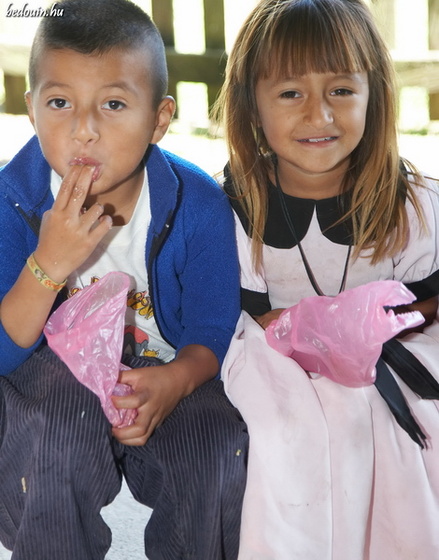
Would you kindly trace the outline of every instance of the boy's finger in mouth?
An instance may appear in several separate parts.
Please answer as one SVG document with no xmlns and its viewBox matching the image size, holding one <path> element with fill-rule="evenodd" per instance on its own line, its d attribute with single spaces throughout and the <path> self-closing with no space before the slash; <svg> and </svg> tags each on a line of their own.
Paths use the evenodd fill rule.
<svg viewBox="0 0 439 560">
<path fill-rule="evenodd" d="M 94 182 L 99 178 L 101 171 L 102 164 L 98 161 L 92 158 L 88 157 L 76 157 L 69 161 L 69 166 L 84 166 L 89 167 L 94 169 L 91 180 Z"/>
</svg>

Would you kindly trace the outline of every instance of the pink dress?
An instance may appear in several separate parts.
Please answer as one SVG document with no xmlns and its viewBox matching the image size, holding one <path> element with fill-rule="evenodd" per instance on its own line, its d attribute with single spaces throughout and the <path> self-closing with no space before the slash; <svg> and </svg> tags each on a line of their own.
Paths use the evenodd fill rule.
<svg viewBox="0 0 439 560">
<path fill-rule="evenodd" d="M 417 422 L 427 436 L 427 448 L 421 449 L 398 424 L 374 385 L 361 388 L 346 387 L 323 377 L 308 375 L 293 359 L 283 356 L 268 346 L 263 329 L 243 310 L 222 370 L 227 395 L 239 409 L 248 425 L 250 436 L 248 479 L 243 510 L 239 560 L 439 560 L 439 420 L 438 401 L 421 399 L 395 374 L 396 379 Z M 247 297 L 268 298 L 273 309 L 291 307 L 304 297 L 316 295 L 305 271 L 297 246 L 289 237 L 272 192 L 263 256 L 263 269 L 257 275 L 251 266 L 250 245 L 240 219 L 236 219 L 241 268 L 241 284 Z M 436 184 L 429 184 L 427 189 L 419 189 L 419 199 L 424 211 L 427 230 L 422 232 L 412 206 L 407 203 L 411 226 L 409 243 L 399 256 L 371 266 L 367 258 L 349 259 L 346 289 L 377 280 L 398 280 L 424 294 L 439 293 L 439 193 Z M 313 201 L 286 197 L 289 211 L 297 227 L 299 238 L 316 279 L 325 294 L 335 296 L 338 292 L 347 255 L 349 232 L 344 226 L 328 227 L 336 218 L 339 200 Z M 439 381 L 439 323 L 435 322 L 421 333 L 409 334 L 402 342 Z"/>
</svg>

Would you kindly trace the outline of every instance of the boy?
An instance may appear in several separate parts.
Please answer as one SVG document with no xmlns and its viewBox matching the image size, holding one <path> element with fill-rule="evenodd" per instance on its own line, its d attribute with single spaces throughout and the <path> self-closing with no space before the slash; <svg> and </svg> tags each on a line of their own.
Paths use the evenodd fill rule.
<svg viewBox="0 0 439 560">
<path fill-rule="evenodd" d="M 232 218 L 223 194 L 202 171 L 155 146 L 166 132 L 174 111 L 174 100 L 166 96 L 167 74 L 163 42 L 151 19 L 129 0 L 65 0 L 56 4 L 61 17 L 43 17 L 32 47 L 29 71 L 31 91 L 26 94 L 29 116 L 37 134 L 0 173 L 2 200 L 0 207 L 1 318 L 0 437 L 0 541 L 13 552 L 13 560 L 99 560 L 110 548 L 111 534 L 100 516 L 101 508 L 112 501 L 121 487 L 121 468 L 136 499 L 154 509 L 145 534 L 145 550 L 149 559 L 231 559 L 237 556 L 241 502 L 245 484 L 246 426 L 227 400 L 217 374 L 239 314 L 239 287 Z M 121 270 L 131 275 L 131 293 L 141 293 L 154 312 L 143 314 L 127 309 L 127 332 L 143 332 L 142 352 L 156 359 L 132 356 L 127 364 L 138 369 L 122 372 L 119 381 L 131 385 L 133 395 L 114 398 L 116 407 L 138 409 L 137 420 L 130 426 L 111 430 L 96 397 L 82 386 L 42 341 L 42 331 L 49 314 L 67 289 L 72 293 L 112 270 Z"/>
</svg>

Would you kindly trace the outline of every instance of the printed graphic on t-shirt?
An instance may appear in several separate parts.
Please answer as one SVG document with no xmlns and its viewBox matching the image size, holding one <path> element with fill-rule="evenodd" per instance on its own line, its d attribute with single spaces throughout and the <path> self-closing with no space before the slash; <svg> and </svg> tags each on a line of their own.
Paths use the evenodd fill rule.
<svg viewBox="0 0 439 560">
<path fill-rule="evenodd" d="M 150 297 L 147 291 L 141 291 L 131 290 L 127 296 L 127 309 L 135 312 L 135 315 L 142 317 L 145 321 L 145 331 L 134 324 L 126 324 L 124 334 L 123 353 L 131 354 L 137 356 L 144 356 L 161 358 L 159 349 L 150 348 L 151 341 L 149 336 L 146 331 L 148 327 L 147 321 L 154 321 L 154 315 Z M 71 297 L 83 289 L 80 287 L 74 287 L 69 290 L 68 297 Z M 99 281 L 99 277 L 93 275 L 90 280 L 90 285 Z"/>
<path fill-rule="evenodd" d="M 138 312 L 139 315 L 144 316 L 149 319 L 153 316 L 153 311 L 150 298 L 146 291 L 141 292 L 132 290 L 128 294 L 127 303 L 128 307 Z"/>
<path fill-rule="evenodd" d="M 137 356 L 159 357 L 159 352 L 154 350 L 149 350 L 149 338 L 147 334 L 138 328 L 132 325 L 128 325 L 125 327 L 124 342 L 124 353 L 131 354 Z"/>
</svg>

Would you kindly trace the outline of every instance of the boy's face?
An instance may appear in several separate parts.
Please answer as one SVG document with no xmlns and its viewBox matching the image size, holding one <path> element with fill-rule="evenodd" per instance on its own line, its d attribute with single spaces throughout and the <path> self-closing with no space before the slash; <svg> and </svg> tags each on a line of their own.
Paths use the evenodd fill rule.
<svg viewBox="0 0 439 560">
<path fill-rule="evenodd" d="M 50 165 L 63 178 L 73 164 L 95 166 L 94 179 L 89 195 L 92 199 L 103 203 L 119 205 L 136 192 L 143 180 L 143 170 L 142 159 L 149 144 L 158 142 L 166 132 L 174 111 L 174 101 L 170 98 L 164 98 L 157 109 L 153 105 L 153 87 L 147 70 L 149 66 L 148 54 L 139 49 L 123 50 L 115 49 L 101 55 L 85 55 L 69 49 L 57 50 L 50 49 L 43 52 L 37 69 L 37 82 L 34 90 L 26 95 L 30 119 L 39 138 L 43 153 Z"/>
</svg>

